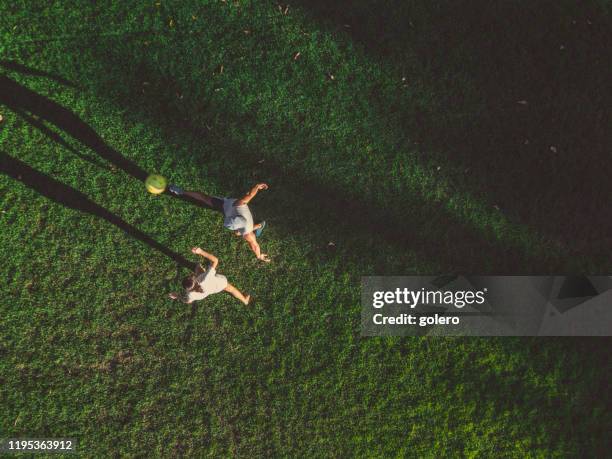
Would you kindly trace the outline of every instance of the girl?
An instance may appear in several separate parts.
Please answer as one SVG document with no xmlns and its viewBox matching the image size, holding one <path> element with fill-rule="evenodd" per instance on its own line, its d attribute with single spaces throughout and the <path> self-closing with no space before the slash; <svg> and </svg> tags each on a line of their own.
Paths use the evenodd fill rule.
<svg viewBox="0 0 612 459">
<path fill-rule="evenodd" d="M 226 291 L 242 302 L 243 304 L 248 305 L 250 300 L 250 295 L 245 295 L 227 281 L 226 277 L 216 272 L 216 268 L 219 262 L 218 258 L 198 247 L 194 247 L 191 252 L 203 257 L 210 261 L 210 266 L 205 271 L 199 263 L 193 274 L 183 279 L 182 284 L 185 291 L 183 294 L 173 292 L 168 295 L 173 300 L 179 300 L 188 304 L 205 298 L 209 295 L 222 291 Z"/>
</svg>

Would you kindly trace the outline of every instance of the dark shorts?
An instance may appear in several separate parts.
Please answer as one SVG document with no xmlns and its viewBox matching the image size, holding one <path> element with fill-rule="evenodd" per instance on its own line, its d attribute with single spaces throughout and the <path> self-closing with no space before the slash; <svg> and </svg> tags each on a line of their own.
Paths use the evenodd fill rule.
<svg viewBox="0 0 612 459">
<path fill-rule="evenodd" d="M 224 199 L 212 196 L 211 195 L 212 209 L 221 212 L 222 214 L 224 213 L 223 209 Z"/>
</svg>

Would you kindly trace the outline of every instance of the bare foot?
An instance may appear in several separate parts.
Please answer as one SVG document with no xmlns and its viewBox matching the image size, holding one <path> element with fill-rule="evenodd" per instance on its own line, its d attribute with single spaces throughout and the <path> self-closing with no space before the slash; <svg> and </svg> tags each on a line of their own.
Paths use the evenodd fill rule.
<svg viewBox="0 0 612 459">
<path fill-rule="evenodd" d="M 246 295 L 244 303 L 246 305 L 248 305 L 251 299 L 251 295 Z"/>
</svg>

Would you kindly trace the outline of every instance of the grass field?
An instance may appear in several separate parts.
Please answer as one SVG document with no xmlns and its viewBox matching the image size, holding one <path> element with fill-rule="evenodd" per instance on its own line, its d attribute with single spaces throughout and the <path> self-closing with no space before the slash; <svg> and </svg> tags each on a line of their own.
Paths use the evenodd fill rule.
<svg viewBox="0 0 612 459">
<path fill-rule="evenodd" d="M 334 1 L 175 1 L 134 2 L 1 2 L 0 12 L 0 226 L 0 437 L 76 436 L 84 456 L 489 457 L 604 457 L 610 426 L 610 339 L 360 338 L 359 278 L 376 274 L 610 274 L 612 242 L 610 108 L 612 104 L 612 8 L 609 2 Z M 244 244 L 223 229 L 219 215 L 168 195 L 151 196 L 141 182 L 152 171 L 183 187 L 236 197 L 261 180 L 271 186 L 254 199 L 254 212 L 270 223 L 260 243 L 274 262 L 259 264 Z M 240 289 L 253 294 L 254 302 L 245 308 L 224 293 L 192 306 L 167 300 L 195 258 L 188 250 L 196 244 L 220 257 L 220 270 Z"/>
</svg>

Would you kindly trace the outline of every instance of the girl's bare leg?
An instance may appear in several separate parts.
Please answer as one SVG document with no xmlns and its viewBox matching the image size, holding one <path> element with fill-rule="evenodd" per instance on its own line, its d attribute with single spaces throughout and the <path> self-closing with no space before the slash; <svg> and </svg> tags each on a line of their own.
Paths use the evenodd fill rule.
<svg viewBox="0 0 612 459">
<path fill-rule="evenodd" d="M 248 305 L 250 300 L 250 295 L 246 295 L 246 296 L 243 294 L 235 287 L 232 284 L 228 283 L 224 290 L 242 302 L 243 304 Z"/>
<path fill-rule="evenodd" d="M 184 195 L 201 202 L 205 203 L 207 206 L 212 207 L 212 202 L 211 197 L 205 194 L 199 192 L 191 191 L 186 191 L 182 194 Z"/>
</svg>

